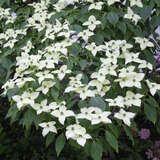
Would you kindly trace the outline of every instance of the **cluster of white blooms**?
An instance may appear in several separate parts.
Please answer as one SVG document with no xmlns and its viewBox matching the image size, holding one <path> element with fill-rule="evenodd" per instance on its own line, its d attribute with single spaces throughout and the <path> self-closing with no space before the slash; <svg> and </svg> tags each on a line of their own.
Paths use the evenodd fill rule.
<svg viewBox="0 0 160 160">
<path fill-rule="evenodd" d="M 119 96 L 118 96 L 114 99 L 106 99 L 107 102 L 109 102 L 109 106 L 118 106 L 124 108 L 126 105 L 126 107 L 133 106 L 133 105 L 136 106 L 140 107 L 141 105 L 141 98 L 144 96 L 140 94 L 136 94 L 130 91 L 127 91 L 126 95 L 125 97 Z"/>
<path fill-rule="evenodd" d="M 12 9 L 9 8 L 5 9 L 0 7 L 0 20 L 3 19 L 7 20 L 6 21 L 5 24 L 14 23 L 16 19 L 16 17 L 17 17 L 15 13 L 10 11 Z"/>
<path fill-rule="evenodd" d="M 26 29 L 17 30 L 11 29 L 7 29 L 5 33 L 0 33 L 0 38 L 1 42 L 0 43 L 3 44 L 3 48 L 4 48 L 8 47 L 13 48 L 15 43 L 19 40 L 17 39 L 18 35 L 26 35 Z"/>
<path fill-rule="evenodd" d="M 102 110 L 98 108 L 94 107 L 90 107 L 88 108 L 83 108 L 81 109 L 81 113 L 77 115 L 77 119 L 85 119 L 90 120 L 92 125 L 94 125 L 102 122 L 103 123 L 112 123 L 110 119 L 107 117 L 112 113 L 110 112 L 105 111 L 103 113 Z"/>
<path fill-rule="evenodd" d="M 100 123 L 105 124 L 112 123 L 112 118 L 116 118 L 121 120 L 127 125 L 131 126 L 131 120 L 136 114 L 125 110 L 125 109 L 134 106 L 141 107 L 141 100 L 144 95 L 130 91 L 131 87 L 142 89 L 142 82 L 146 83 L 152 95 L 155 95 L 156 91 L 160 89 L 160 85 L 151 82 L 145 77 L 145 73 L 141 73 L 139 69 L 153 69 L 152 64 L 143 59 L 140 59 L 143 50 L 149 47 L 154 47 L 153 43 L 146 38 L 138 37 L 133 37 L 132 42 L 138 43 L 137 48 L 139 47 L 139 52 L 134 53 L 133 49 L 133 45 L 124 40 L 115 40 L 105 41 L 100 46 L 93 41 L 91 41 L 92 37 L 96 34 L 96 30 L 102 23 L 97 16 L 89 15 L 87 19 L 81 25 L 82 30 L 78 32 L 71 29 L 71 25 L 69 21 L 61 17 L 51 22 L 50 18 L 60 12 L 68 6 L 76 4 L 84 4 L 89 3 L 88 10 L 102 10 L 104 4 L 113 5 L 116 3 L 121 3 L 120 0 L 109 0 L 96 2 L 93 0 L 59 0 L 56 4 L 51 4 L 49 0 L 41 0 L 41 2 L 29 4 L 34 10 L 34 14 L 27 19 L 26 29 L 20 30 L 7 29 L 5 33 L 0 33 L 0 40 L 5 41 L 3 47 L 3 48 L 8 47 L 13 48 L 15 43 L 19 41 L 17 37 L 19 34 L 26 35 L 27 29 L 30 28 L 37 30 L 39 32 L 45 30 L 44 35 L 39 41 L 42 44 L 46 44 L 36 52 L 32 51 L 37 48 L 35 47 L 32 39 L 30 39 L 26 42 L 25 46 L 21 46 L 21 54 L 16 57 L 16 72 L 13 78 L 7 81 L 3 86 L 4 94 L 7 94 L 7 91 L 16 87 L 23 90 L 12 97 L 12 100 L 17 104 L 18 110 L 28 106 L 32 107 L 36 111 L 37 116 L 42 113 L 46 113 L 53 117 L 54 121 L 40 123 L 39 126 L 43 128 L 42 134 L 45 136 L 50 132 L 57 133 L 57 123 L 65 126 L 67 139 L 72 139 L 77 141 L 81 146 L 85 145 L 87 139 L 91 139 L 91 135 L 88 134 L 86 129 L 80 125 L 80 120 L 83 119 L 89 120 L 91 125 L 95 125 Z M 70 48 L 74 45 L 77 45 L 77 38 L 80 44 L 86 44 L 83 48 L 83 56 L 87 56 L 92 57 L 93 63 L 98 59 L 100 64 L 89 72 L 85 73 L 88 79 L 87 84 L 83 82 L 84 75 L 80 69 L 76 70 L 76 73 L 67 63 L 72 56 Z M 119 107 L 119 111 L 113 114 L 109 111 L 103 110 L 97 107 L 90 106 L 81 108 L 80 110 L 75 110 L 66 106 L 68 106 L 66 97 L 75 93 L 81 101 L 87 101 L 97 96 L 105 98 L 107 104 L 111 107 Z M 134 6 L 143 7 L 141 0 L 130 0 L 130 6 L 127 13 L 123 17 L 129 19 L 137 24 L 141 17 L 133 12 L 130 7 Z M 57 102 L 50 98 L 51 93 L 51 89 L 59 84 L 64 84 L 62 89 L 61 87 L 62 96 L 64 99 Z M 107 97 L 106 94 L 112 89 L 112 83 L 118 84 L 120 88 L 126 90 L 125 96 L 119 95 L 114 98 Z M 0 8 L 0 17 L 4 17 L 9 14 L 9 10 Z M 76 123 L 67 125 L 67 119 L 70 117 L 74 118 L 75 122 Z M 50 5 L 56 10 L 50 13 L 48 8 Z M 75 68 L 78 66 L 75 63 Z M 76 36 L 76 38 L 71 37 Z"/>
</svg>

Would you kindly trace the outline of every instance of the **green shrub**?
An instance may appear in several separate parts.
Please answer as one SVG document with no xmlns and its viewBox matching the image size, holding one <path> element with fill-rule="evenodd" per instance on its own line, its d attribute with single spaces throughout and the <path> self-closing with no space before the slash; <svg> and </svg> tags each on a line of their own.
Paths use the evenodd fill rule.
<svg viewBox="0 0 160 160">
<path fill-rule="evenodd" d="M 153 1 L 130 0 L 125 3 L 118 0 L 104 0 L 100 1 L 88 0 L 73 0 L 69 1 L 63 0 L 41 0 L 41 2 L 23 1 L 18 1 L 13 2 L 7 1 L 2 1 L 1 16 L 1 28 L 2 32 L 0 36 L 2 49 L 1 53 L 2 79 L 2 83 L 10 77 L 11 77 L 2 87 L 4 90 L 3 94 L 8 96 L 11 106 L 6 117 L 11 117 L 12 122 L 18 121 L 29 130 L 33 123 L 37 129 L 41 126 L 43 136 L 46 136 L 46 140 L 50 145 L 56 135 L 55 146 L 58 157 L 61 151 L 69 146 L 75 148 L 81 152 L 79 159 L 85 160 L 88 156 L 95 160 L 101 159 L 102 155 L 106 155 L 114 150 L 118 153 L 119 147 L 122 147 L 120 139 L 122 129 L 134 144 L 133 132 L 138 132 L 134 118 L 137 115 L 145 116 L 145 119 L 150 121 L 157 126 L 159 119 L 159 103 L 156 98 L 160 96 L 160 86 L 150 73 L 154 72 L 156 68 L 154 55 L 151 49 L 155 49 L 154 44 L 149 38 L 159 24 L 159 14 L 160 2 L 157 0 Z M 7 3 L 12 6 L 9 11 L 6 7 Z M 12 75 L 14 69 L 15 67 L 15 73 Z"/>
</svg>

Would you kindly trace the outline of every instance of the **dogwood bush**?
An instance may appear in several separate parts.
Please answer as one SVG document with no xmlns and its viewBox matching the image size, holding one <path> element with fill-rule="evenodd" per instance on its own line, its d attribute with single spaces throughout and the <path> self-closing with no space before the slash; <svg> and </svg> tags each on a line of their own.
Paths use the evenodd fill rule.
<svg viewBox="0 0 160 160">
<path fill-rule="evenodd" d="M 115 149 L 118 153 L 118 138 L 121 130 L 124 126 L 130 139 L 133 140 L 131 129 L 137 131 L 136 125 L 134 121 L 135 116 L 140 112 L 145 113 L 146 117 L 155 124 L 157 121 L 158 108 L 154 107 L 158 104 L 154 97 L 160 89 L 160 85 L 154 80 L 148 74 L 156 69 L 153 51 L 155 45 L 149 38 L 149 36 L 156 26 L 151 20 L 157 11 L 153 10 L 160 5 L 159 1 L 155 1 L 129 0 L 125 1 L 115 0 L 103 0 L 99 1 L 93 0 L 43 0 L 35 2 L 25 0 L 21 1 L 14 1 L 16 8 L 0 8 L 0 18 L 6 26 L 0 36 L 2 52 L 7 52 L 12 54 L 16 53 L 16 62 L 14 75 L 3 86 L 4 91 L 3 94 L 8 96 L 11 103 L 11 107 L 9 111 L 8 116 L 14 121 L 22 115 L 23 118 L 21 122 L 28 130 L 32 123 L 41 128 L 43 136 L 47 136 L 47 140 L 52 141 L 52 135 L 59 135 L 56 142 L 56 149 L 58 156 L 65 144 L 64 135 L 71 146 L 84 147 L 86 151 L 91 148 L 92 152 L 88 152 L 93 159 L 97 160 L 102 157 L 102 152 L 106 152 L 104 148 L 106 145 Z M 16 9 L 22 4 L 21 10 L 16 11 Z M 18 25 L 19 18 L 21 18 L 21 25 Z M 150 31 L 147 30 L 151 27 Z"/>
</svg>

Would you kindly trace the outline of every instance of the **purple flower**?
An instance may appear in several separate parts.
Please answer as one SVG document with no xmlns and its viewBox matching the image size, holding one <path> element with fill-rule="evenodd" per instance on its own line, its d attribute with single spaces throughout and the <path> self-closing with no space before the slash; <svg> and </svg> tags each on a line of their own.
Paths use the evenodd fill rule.
<svg viewBox="0 0 160 160">
<path fill-rule="evenodd" d="M 157 51 L 155 56 L 156 62 L 156 66 L 160 66 L 160 51 Z"/>
<path fill-rule="evenodd" d="M 159 160 L 159 158 L 155 157 L 151 160 Z"/>
<path fill-rule="evenodd" d="M 76 35 L 72 35 L 71 39 L 73 40 L 77 40 L 78 38 L 78 36 Z"/>
<path fill-rule="evenodd" d="M 155 147 L 160 147 L 160 140 L 156 141 L 155 142 Z"/>
<path fill-rule="evenodd" d="M 142 128 L 138 134 L 139 135 L 141 139 L 146 139 L 150 137 L 150 130 L 148 129 Z"/>
<path fill-rule="evenodd" d="M 148 149 L 148 151 L 144 153 L 147 155 L 147 159 L 153 158 L 153 154 L 152 150 Z"/>
<path fill-rule="evenodd" d="M 160 26 L 158 26 L 155 31 L 160 37 Z"/>
<path fill-rule="evenodd" d="M 11 15 L 14 19 L 15 18 L 17 17 L 15 12 L 12 12 Z"/>
</svg>

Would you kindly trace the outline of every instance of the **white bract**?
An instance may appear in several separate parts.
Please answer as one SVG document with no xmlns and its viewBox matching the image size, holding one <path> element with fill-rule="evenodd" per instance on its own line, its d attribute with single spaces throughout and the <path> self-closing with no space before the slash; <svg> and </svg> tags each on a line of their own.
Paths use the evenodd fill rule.
<svg viewBox="0 0 160 160">
<path fill-rule="evenodd" d="M 20 109 L 25 106 L 28 105 L 29 105 L 33 106 L 35 102 L 34 102 L 37 97 L 38 97 L 39 93 L 40 92 L 27 92 L 25 91 L 22 95 L 18 96 L 20 95 L 16 95 L 11 98 L 17 103 L 17 108 Z"/>
<path fill-rule="evenodd" d="M 130 4 L 131 8 L 133 6 L 143 7 L 143 4 L 141 0 L 130 0 Z"/>
<path fill-rule="evenodd" d="M 59 122 L 64 125 L 65 120 L 67 117 L 74 116 L 74 115 L 73 111 L 69 110 L 66 110 L 68 109 L 64 106 L 60 106 L 59 108 L 51 112 L 51 116 L 52 114 L 53 116 L 58 118 Z"/>
<path fill-rule="evenodd" d="M 158 89 L 159 91 L 160 89 L 160 84 L 155 83 L 151 82 L 148 80 L 146 80 L 148 86 L 150 90 L 150 93 L 154 96 Z"/>
<path fill-rule="evenodd" d="M 95 26 L 101 24 L 101 22 L 96 20 L 95 16 L 90 16 L 87 22 L 83 23 L 84 26 L 88 26 L 88 28 L 92 31 L 97 27 Z"/>
<path fill-rule="evenodd" d="M 131 19 L 136 25 L 137 23 L 141 18 L 140 16 L 134 13 L 130 7 L 128 7 L 127 14 L 124 15 L 124 18 L 129 19 Z"/>
<path fill-rule="evenodd" d="M 138 37 L 133 38 L 135 39 L 136 43 L 139 43 L 141 48 L 141 50 L 143 50 L 147 48 L 148 47 L 154 47 L 154 44 L 151 42 L 146 38 Z"/>
<path fill-rule="evenodd" d="M 135 114 L 135 113 L 124 111 L 126 110 L 120 109 L 121 110 L 117 113 L 115 113 L 114 117 L 118 119 L 124 120 L 123 121 L 124 123 L 129 126 L 131 125 L 131 119 L 134 118 Z"/>
<path fill-rule="evenodd" d="M 93 41 L 92 43 L 86 46 L 85 48 L 90 51 L 92 51 L 90 52 L 94 55 L 92 56 L 96 56 L 97 52 L 101 50 L 102 49 L 98 46 L 96 46 L 96 45 Z"/>
<path fill-rule="evenodd" d="M 101 10 L 102 8 L 103 2 L 97 2 L 90 4 L 90 5 L 88 9 L 89 10 L 95 9 L 96 10 Z"/>
<path fill-rule="evenodd" d="M 117 2 L 120 2 L 120 0 L 107 0 L 107 2 L 109 6 Z"/>
<path fill-rule="evenodd" d="M 43 128 L 42 135 L 45 136 L 50 132 L 57 133 L 57 130 L 55 126 L 56 123 L 53 121 L 49 121 L 51 122 L 44 122 L 39 124 L 39 126 Z"/>
<path fill-rule="evenodd" d="M 86 129 L 78 124 L 73 124 L 75 125 L 69 125 L 66 129 L 66 136 L 68 140 L 70 138 L 76 140 L 79 145 L 84 146 L 86 142 L 87 139 L 91 139 L 92 137 L 88 134 L 86 133 Z"/>
</svg>

